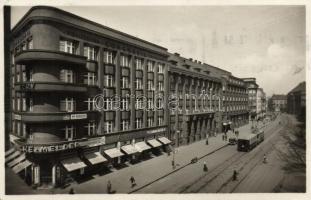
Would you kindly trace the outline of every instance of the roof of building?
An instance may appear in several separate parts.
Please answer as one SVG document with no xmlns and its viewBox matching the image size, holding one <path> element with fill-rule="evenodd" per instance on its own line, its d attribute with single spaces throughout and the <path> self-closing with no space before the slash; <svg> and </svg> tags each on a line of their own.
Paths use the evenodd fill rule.
<svg viewBox="0 0 311 200">
<path fill-rule="evenodd" d="M 84 28 L 82 29 L 90 30 L 95 33 L 100 35 L 107 36 L 118 41 L 120 41 L 132 44 L 132 45 L 153 50 L 167 55 L 167 49 L 163 47 L 141 39 L 111 28 L 81 17 L 72 13 L 62 10 L 58 8 L 47 6 L 33 6 L 12 29 L 12 35 L 16 34 L 27 24 L 31 21 L 40 18 L 55 21 L 55 20 L 60 21 L 66 24 L 71 24 L 75 26 L 79 25 L 79 28 Z"/>
<path fill-rule="evenodd" d="M 291 90 L 288 94 L 291 93 L 295 93 L 304 91 L 305 93 L 306 89 L 306 82 L 305 81 L 300 83 L 296 86 L 296 87 Z"/>
</svg>

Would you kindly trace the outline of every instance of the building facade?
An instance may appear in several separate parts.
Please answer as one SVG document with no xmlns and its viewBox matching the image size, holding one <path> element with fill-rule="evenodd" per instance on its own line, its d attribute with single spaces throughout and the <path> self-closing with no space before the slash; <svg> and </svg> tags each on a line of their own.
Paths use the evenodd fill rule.
<svg viewBox="0 0 311 200">
<path fill-rule="evenodd" d="M 87 20 L 56 8 L 40 6 L 31 8 L 12 30 L 10 50 L 11 56 L 8 73 L 10 79 L 8 108 L 10 112 L 6 126 L 9 140 L 5 142 L 11 147 L 6 152 L 5 164 L 22 176 L 30 184 L 37 186 L 46 185 L 59 186 L 76 177 L 87 175 L 107 167 L 113 167 L 125 162 L 134 162 L 143 157 L 165 151 L 170 151 L 170 144 L 177 146 L 188 144 L 225 131 L 229 128 L 236 128 L 248 122 L 250 107 L 256 113 L 256 104 L 248 104 L 251 95 L 256 97 L 258 85 L 255 80 L 246 80 L 235 77 L 229 72 L 196 60 L 183 58 L 178 53 L 172 54 L 165 48 Z"/>
<path fill-rule="evenodd" d="M 287 94 L 287 112 L 290 114 L 296 115 L 299 120 L 304 121 L 306 120 L 306 82 L 301 82 Z"/>
<path fill-rule="evenodd" d="M 12 154 L 5 160 L 15 172 L 25 171 L 25 178 L 35 185 L 50 184 L 56 186 L 65 182 L 68 176 L 84 175 L 94 168 L 100 168 L 104 163 L 117 164 L 133 159 L 145 151 L 154 150 L 170 142 L 165 136 L 168 132 L 167 125 L 167 100 L 168 82 L 167 49 L 97 24 L 61 10 L 49 7 L 33 7 L 12 30 L 11 57 L 11 88 L 12 92 L 11 101 L 12 120 L 10 126 L 10 142 L 13 147 L 7 154 Z"/>
<path fill-rule="evenodd" d="M 256 82 L 256 78 L 243 78 L 243 79 L 247 86 L 248 98 L 248 105 L 250 113 L 250 120 L 253 120 L 257 118 L 257 96 L 258 84 Z"/>
<path fill-rule="evenodd" d="M 271 105 L 272 103 L 271 107 L 274 112 L 285 112 L 287 108 L 287 97 L 288 96 L 284 95 L 273 94 L 271 98 Z"/>
<path fill-rule="evenodd" d="M 256 111 L 257 119 L 261 119 L 265 117 L 266 113 L 267 107 L 266 95 L 262 88 L 258 88 L 257 91 L 257 95 L 256 102 L 257 100 L 256 107 Z"/>
</svg>

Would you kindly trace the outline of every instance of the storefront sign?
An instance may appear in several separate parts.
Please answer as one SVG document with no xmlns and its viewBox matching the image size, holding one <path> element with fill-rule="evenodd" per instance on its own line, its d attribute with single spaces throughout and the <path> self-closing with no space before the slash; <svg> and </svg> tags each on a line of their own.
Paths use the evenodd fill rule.
<svg viewBox="0 0 311 200">
<path fill-rule="evenodd" d="M 21 120 L 21 115 L 19 115 L 15 114 L 14 117 L 15 120 Z"/>
<path fill-rule="evenodd" d="M 72 114 L 71 117 L 72 120 L 81 119 L 86 119 L 87 118 L 87 114 Z"/>
<path fill-rule="evenodd" d="M 54 145 L 46 145 L 42 146 L 38 145 L 39 146 L 30 145 L 26 145 L 21 147 L 21 151 L 23 152 L 30 153 L 46 153 L 62 151 L 75 148 L 78 146 L 78 142 L 72 142 L 70 143 Z"/>
<path fill-rule="evenodd" d="M 160 129 L 149 130 L 148 129 L 147 134 L 153 134 L 163 132 L 167 131 L 166 130 L 166 128 L 158 128 Z"/>
</svg>

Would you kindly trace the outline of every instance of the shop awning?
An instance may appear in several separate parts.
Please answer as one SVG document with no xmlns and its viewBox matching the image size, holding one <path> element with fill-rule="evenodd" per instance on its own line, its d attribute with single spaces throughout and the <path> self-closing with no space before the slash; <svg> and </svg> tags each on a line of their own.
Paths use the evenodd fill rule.
<svg viewBox="0 0 311 200">
<path fill-rule="evenodd" d="M 116 148 L 112 148 L 112 149 L 105 150 L 104 153 L 108 155 L 110 158 L 114 158 L 119 157 L 124 155 L 120 150 Z"/>
<path fill-rule="evenodd" d="M 124 145 L 126 146 L 122 146 L 121 148 L 125 153 L 129 155 L 137 153 L 139 151 L 132 145 Z"/>
<path fill-rule="evenodd" d="M 13 153 L 15 150 L 16 149 L 13 148 L 9 149 L 9 150 L 5 152 L 5 157 L 6 157 Z"/>
<path fill-rule="evenodd" d="M 19 153 L 21 152 L 17 151 L 7 157 L 6 159 L 5 157 L 5 163 L 6 163 L 12 160 L 21 154 Z"/>
<path fill-rule="evenodd" d="M 68 172 L 69 172 L 79 169 L 86 167 L 86 165 L 79 157 L 75 156 L 76 157 L 69 158 L 61 161 L 61 162 Z"/>
<path fill-rule="evenodd" d="M 12 161 L 7 164 L 9 167 L 12 167 L 24 160 L 26 159 L 26 158 L 25 154 L 21 154 L 21 155 Z"/>
<path fill-rule="evenodd" d="M 139 151 L 137 152 L 142 152 L 151 148 L 149 145 L 148 145 L 143 141 L 141 142 L 135 143 L 135 148 Z"/>
<path fill-rule="evenodd" d="M 96 152 L 94 153 L 89 153 L 85 155 L 85 158 L 93 165 L 100 163 L 106 162 L 108 160 L 105 157 L 100 154 L 100 152 Z"/>
<path fill-rule="evenodd" d="M 26 160 L 25 161 L 20 163 L 12 168 L 12 170 L 16 173 L 18 173 L 26 168 L 32 164 L 30 161 Z"/>
<path fill-rule="evenodd" d="M 161 137 L 157 139 L 159 140 L 159 141 L 165 145 L 168 144 L 172 143 L 171 142 L 168 138 L 164 137 Z"/>
<path fill-rule="evenodd" d="M 155 139 L 151 139 L 153 140 L 148 140 L 147 143 L 151 145 L 151 146 L 155 148 L 156 147 L 162 146 L 162 144 Z"/>
</svg>

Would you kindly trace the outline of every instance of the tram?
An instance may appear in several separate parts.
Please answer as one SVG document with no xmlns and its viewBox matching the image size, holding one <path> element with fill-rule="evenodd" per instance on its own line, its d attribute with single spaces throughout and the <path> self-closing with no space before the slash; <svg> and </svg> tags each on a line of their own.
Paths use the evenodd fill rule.
<svg viewBox="0 0 311 200">
<path fill-rule="evenodd" d="M 247 135 L 244 135 L 239 137 L 238 139 L 237 146 L 237 150 L 240 151 L 249 151 L 256 147 L 258 143 L 257 136 L 257 134 L 251 134 Z"/>
</svg>

